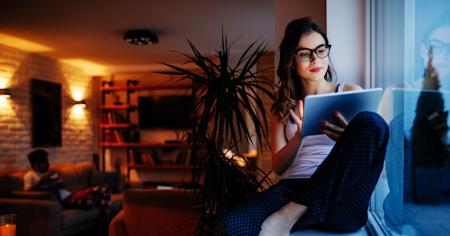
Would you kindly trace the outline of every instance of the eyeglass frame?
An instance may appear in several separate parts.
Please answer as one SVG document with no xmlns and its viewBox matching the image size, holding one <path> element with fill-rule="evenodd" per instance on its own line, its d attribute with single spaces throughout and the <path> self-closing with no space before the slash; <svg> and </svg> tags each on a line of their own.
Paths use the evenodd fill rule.
<svg viewBox="0 0 450 236">
<path fill-rule="evenodd" d="M 428 52 L 434 55 L 437 54 L 441 55 L 445 53 L 446 52 L 450 52 L 450 43 L 447 43 L 440 40 L 435 39 L 431 39 L 426 42 L 426 47 Z M 432 46 L 432 42 L 435 42 L 442 45 L 439 46 L 442 46 L 436 53 L 435 49 L 437 48 L 433 47 Z"/>
<path fill-rule="evenodd" d="M 321 59 L 325 58 L 329 56 L 330 50 L 332 45 L 330 44 L 321 44 L 314 49 L 304 48 L 300 48 L 296 49 L 295 54 L 295 58 L 300 61 L 305 62 L 311 60 L 313 53 L 317 56 L 315 57 L 321 58 Z M 309 55 L 308 59 L 303 59 L 305 60 L 300 59 L 298 55 L 298 52 L 302 50 L 306 50 L 309 51 Z M 324 45 L 327 50 L 327 52 L 326 56 L 322 57 L 319 56 L 317 52 L 318 48 L 323 47 Z"/>
</svg>

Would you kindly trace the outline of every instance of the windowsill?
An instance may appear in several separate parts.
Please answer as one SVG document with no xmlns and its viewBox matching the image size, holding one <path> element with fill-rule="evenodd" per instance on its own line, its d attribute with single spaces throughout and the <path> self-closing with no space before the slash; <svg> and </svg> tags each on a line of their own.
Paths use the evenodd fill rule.
<svg viewBox="0 0 450 236">
<path fill-rule="evenodd" d="M 366 227 L 367 230 L 369 235 L 372 236 L 377 236 L 390 235 L 385 232 L 380 224 L 380 220 L 377 215 L 369 211 L 368 214 L 368 221 Z"/>
</svg>

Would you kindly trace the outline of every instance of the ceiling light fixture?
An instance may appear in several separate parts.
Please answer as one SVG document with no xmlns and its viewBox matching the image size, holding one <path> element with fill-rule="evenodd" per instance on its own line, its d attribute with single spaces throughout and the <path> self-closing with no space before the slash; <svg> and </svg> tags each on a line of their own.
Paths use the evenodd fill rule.
<svg viewBox="0 0 450 236">
<path fill-rule="evenodd" d="M 137 45 L 150 45 L 158 43 L 158 39 L 156 35 L 150 31 L 148 30 L 130 30 L 125 33 L 124 38 L 125 41 L 130 44 Z"/>
</svg>

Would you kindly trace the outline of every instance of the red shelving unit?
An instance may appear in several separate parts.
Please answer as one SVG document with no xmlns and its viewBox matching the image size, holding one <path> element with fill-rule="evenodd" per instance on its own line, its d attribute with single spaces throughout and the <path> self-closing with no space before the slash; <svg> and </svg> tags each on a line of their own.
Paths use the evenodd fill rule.
<svg viewBox="0 0 450 236">
<path fill-rule="evenodd" d="M 137 151 L 142 149 L 149 150 L 187 150 L 191 148 L 190 144 L 174 142 L 165 143 L 157 142 L 146 143 L 140 142 L 135 142 L 131 136 L 131 132 L 137 132 L 137 125 L 131 123 L 130 114 L 137 111 L 137 106 L 131 103 L 131 95 L 138 90 L 171 90 L 191 88 L 191 86 L 183 85 L 142 86 L 137 84 L 138 81 L 128 80 L 125 86 L 114 86 L 113 82 L 103 82 L 100 89 L 102 96 L 102 102 L 100 107 L 101 119 L 100 127 L 102 135 L 100 146 L 102 150 L 103 164 L 103 168 L 105 168 L 105 157 L 106 149 L 122 149 L 126 150 L 127 166 L 127 175 L 129 180 L 129 174 L 131 169 L 140 170 L 144 170 L 150 172 L 154 175 L 162 175 L 168 172 L 172 177 L 166 178 L 169 182 L 174 181 L 173 175 L 183 176 L 187 179 L 186 175 L 191 173 L 192 167 L 189 163 L 189 160 L 186 156 L 181 163 L 156 163 L 151 161 L 152 164 L 144 163 L 136 163 L 134 159 Z M 125 99 L 122 104 L 114 104 L 110 96 L 116 92 L 123 94 L 125 93 Z M 117 117 L 120 112 L 123 117 Z"/>
</svg>

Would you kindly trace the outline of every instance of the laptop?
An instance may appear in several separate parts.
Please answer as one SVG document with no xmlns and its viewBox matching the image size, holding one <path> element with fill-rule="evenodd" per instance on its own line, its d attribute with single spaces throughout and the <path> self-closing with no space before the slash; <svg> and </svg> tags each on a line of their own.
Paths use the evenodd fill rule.
<svg viewBox="0 0 450 236">
<path fill-rule="evenodd" d="M 359 113 L 365 111 L 377 112 L 382 95 L 382 88 L 375 88 L 373 89 L 369 89 L 337 93 L 331 93 L 306 96 L 304 102 L 304 110 L 303 129 L 302 133 L 303 137 L 309 135 L 323 134 L 320 130 L 321 122 L 325 120 L 330 122 L 337 123 L 338 121 L 334 115 L 334 111 L 340 111 L 349 122 Z"/>
</svg>

